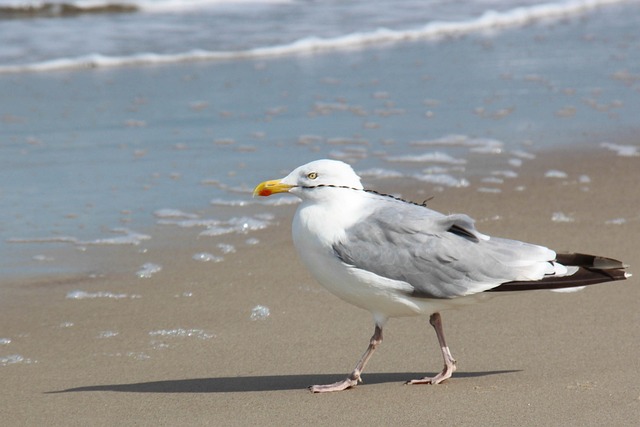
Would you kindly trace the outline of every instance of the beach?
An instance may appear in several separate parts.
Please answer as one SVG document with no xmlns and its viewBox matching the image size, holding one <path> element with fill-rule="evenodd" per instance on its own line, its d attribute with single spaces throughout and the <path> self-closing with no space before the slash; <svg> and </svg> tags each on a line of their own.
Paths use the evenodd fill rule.
<svg viewBox="0 0 640 427">
<path fill-rule="evenodd" d="M 541 16 L 523 24 L 441 36 L 370 42 L 344 48 L 218 60 L 190 59 L 173 63 L 97 64 L 50 70 L 0 73 L 0 364 L 2 419 L 5 425 L 384 425 L 632 425 L 640 419 L 639 302 L 640 171 L 638 38 L 635 27 L 637 7 L 624 5 L 550 19 Z M 364 350 L 374 329 L 370 314 L 339 300 L 315 282 L 299 260 L 291 242 L 291 220 L 297 204 L 291 197 L 251 198 L 251 190 L 261 181 L 283 177 L 297 166 L 320 157 L 352 163 L 367 188 L 405 198 L 444 213 L 467 213 L 482 233 L 545 245 L 559 252 L 579 252 L 621 259 L 635 275 L 626 281 L 596 285 L 575 293 L 531 292 L 498 296 L 484 303 L 442 314 L 448 342 L 459 369 L 442 385 L 407 386 L 404 381 L 439 372 L 443 361 L 428 316 L 390 320 L 383 342 L 362 375 L 364 383 L 346 392 L 314 395 L 305 387 L 343 379 Z"/>
<path fill-rule="evenodd" d="M 289 222 L 294 207 L 284 207 L 277 225 L 255 234 L 265 244 L 242 248 L 217 265 L 187 261 L 196 247 L 205 243 L 192 236 L 170 236 L 148 249 L 166 268 L 146 281 L 129 274 L 88 279 L 84 277 L 43 278 L 10 284 L 2 303 L 3 334 L 14 337 L 6 347 L 30 360 L 2 367 L 4 419 L 10 425 L 172 425 L 201 425 L 398 424 L 511 425 L 515 422 L 530 425 L 631 425 L 640 414 L 639 368 L 636 356 L 639 290 L 636 277 L 627 281 L 598 285 L 577 293 L 532 292 L 495 298 L 483 304 L 443 314 L 450 345 L 460 367 L 452 379 L 439 386 L 404 386 L 403 381 L 439 370 L 441 363 L 437 343 L 426 318 L 393 319 L 386 329 L 385 340 L 363 375 L 364 384 L 345 392 L 314 396 L 304 388 L 311 384 L 337 380 L 347 373 L 367 342 L 372 326 L 370 315 L 339 300 L 315 284 L 298 260 L 291 244 Z M 487 194 L 468 189 L 450 190 L 429 202 L 432 207 L 446 212 L 466 212 L 476 217 L 481 232 L 544 244 L 562 251 L 580 251 L 615 257 L 635 266 L 640 264 L 636 238 L 640 229 L 637 194 L 633 185 L 638 159 L 607 155 L 564 153 L 538 159 L 501 194 Z M 423 197 L 411 183 L 387 183 L 415 201 Z M 128 297 L 68 298 L 78 289 L 88 294 L 111 293 Z M 541 169 L 563 169 L 568 178 L 543 178 Z M 120 261 L 133 268 L 146 257 L 129 253 Z M 554 212 L 565 212 L 574 222 L 552 222 Z M 269 315 L 251 315 L 256 306 L 268 307 Z M 592 178 L 588 185 L 577 181 L 585 172 Z M 513 190 L 524 184 L 528 191 Z"/>
</svg>

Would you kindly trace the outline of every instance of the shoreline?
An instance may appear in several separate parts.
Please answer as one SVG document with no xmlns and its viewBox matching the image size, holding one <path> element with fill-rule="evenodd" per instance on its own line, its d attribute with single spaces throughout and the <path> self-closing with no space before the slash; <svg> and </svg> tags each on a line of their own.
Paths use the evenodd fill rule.
<svg viewBox="0 0 640 427">
<path fill-rule="evenodd" d="M 637 128 L 636 111 L 640 110 L 634 43 L 615 43 L 616 35 L 628 39 L 628 24 L 609 34 L 611 16 L 595 14 L 584 20 L 575 20 L 495 34 L 482 34 L 434 42 L 404 42 L 397 46 L 255 61 L 186 64 L 29 75 L 0 76 L 0 84 L 10 88 L 0 104 L 0 116 L 4 125 L 0 137 L 9 141 L 0 148 L 0 207 L 0 269 L 10 276 L 20 272 L 75 271 L 75 265 L 58 267 L 49 252 L 62 245 L 63 257 L 85 262 L 72 245 L 94 251 L 95 242 L 124 237 L 111 232 L 124 227 L 152 238 L 156 209 L 175 208 L 197 213 L 212 211 L 206 202 L 212 198 L 238 199 L 237 189 L 244 190 L 264 178 L 316 158 L 327 157 L 350 160 L 358 170 L 381 168 L 403 175 L 442 179 L 455 186 L 477 178 L 487 179 L 486 190 L 495 191 L 494 181 L 511 179 L 491 174 L 511 168 L 511 162 L 529 163 L 527 156 L 560 146 L 580 150 L 633 136 Z M 11 239 L 58 239 L 67 243 L 20 246 Z M 405 161 L 412 157 L 433 158 L 433 163 Z M 429 145 L 449 137 L 448 145 Z M 450 141 L 459 136 L 466 139 L 461 145 Z M 43 251 L 29 254 L 33 247 Z"/>
<path fill-rule="evenodd" d="M 228 241 L 231 246 L 245 248 L 252 245 L 253 234 L 263 227 L 270 229 L 290 221 L 298 203 L 287 203 L 280 205 L 259 204 L 249 198 L 244 206 L 207 204 L 196 210 L 199 216 L 193 221 L 200 224 L 181 226 L 180 222 L 190 220 L 179 215 L 193 215 L 180 211 L 166 218 L 167 224 L 163 224 L 164 218 L 154 215 L 150 224 L 130 233 L 148 237 L 123 244 L 83 244 L 63 240 L 76 238 L 61 236 L 53 236 L 22 243 L 15 241 L 4 242 L 17 251 L 24 249 L 25 255 L 23 262 L 30 265 L 27 269 L 37 271 L 39 265 L 46 269 L 48 259 L 55 260 L 62 272 L 29 273 L 0 276 L 0 290 L 14 282 L 44 282 L 49 277 L 67 277 L 72 280 L 106 277 L 112 274 L 125 274 L 137 268 L 131 259 L 150 262 L 153 258 L 149 251 L 166 251 L 168 246 L 179 251 L 184 250 L 184 243 L 188 241 L 194 246 L 194 254 L 214 252 L 216 244 L 224 245 Z M 529 186 L 536 185 L 536 179 L 548 183 L 562 181 L 571 188 L 588 193 L 590 181 L 589 170 L 580 166 L 584 159 L 606 158 L 599 167 L 607 168 L 608 163 L 633 162 L 640 147 L 630 144 L 626 140 L 611 144 L 622 148 L 617 151 L 600 147 L 593 147 L 576 153 L 573 146 L 554 150 L 550 149 L 529 153 L 533 158 L 509 171 L 513 176 L 501 170 L 494 171 L 498 181 L 484 182 L 492 174 L 469 172 L 470 185 L 460 188 L 444 186 L 409 177 L 393 178 L 363 176 L 362 181 L 368 189 L 398 196 L 412 202 L 421 203 L 428 200 L 428 207 L 450 213 L 466 213 L 480 223 L 490 221 L 489 217 L 475 217 L 472 213 L 474 206 L 463 204 L 459 210 L 441 204 L 441 199 L 448 193 L 455 194 L 463 200 L 475 192 L 500 200 L 509 197 L 527 196 Z M 206 222 L 230 219 L 253 219 L 265 216 L 265 222 L 242 233 L 238 231 L 208 237 L 199 235 L 207 230 Z M 127 268 L 115 270 L 99 260 L 103 256 L 121 260 Z M 504 162 L 480 156 L 473 167 L 478 167 L 483 161 Z M 557 222 L 575 222 L 575 217 L 559 218 Z M 504 216 L 497 212 L 491 217 Z M 550 166 L 539 166 L 540 161 Z M 494 169 L 485 163 L 485 169 Z M 611 223 L 615 223 L 616 218 L 610 218 Z M 218 250 L 217 255 L 225 255 Z M 33 259 L 42 256 L 43 260 Z M 265 179 L 277 178 L 264 176 Z M 631 155 L 626 155 L 631 148 Z M 540 168 L 546 169 L 542 174 Z"/>
<path fill-rule="evenodd" d="M 536 292 L 495 298 L 485 303 L 442 314 L 452 350 L 460 368 L 451 380 L 440 386 L 401 386 L 403 380 L 439 369 L 441 360 L 425 318 L 392 319 L 385 340 L 363 376 L 365 383 L 350 391 L 323 396 L 312 395 L 303 388 L 313 382 L 331 381 L 345 375 L 368 339 L 372 325 L 367 313 L 338 300 L 314 282 L 297 259 L 290 240 L 290 217 L 295 207 L 282 207 L 274 225 L 250 234 L 261 243 L 243 246 L 246 235 L 224 236 L 238 250 L 216 264 L 193 262 L 192 254 L 216 242 L 170 228 L 164 244 L 159 239 L 143 254 L 126 253 L 109 261 L 138 266 L 143 259 L 155 259 L 164 268 L 149 279 L 139 279 L 132 271 L 90 279 L 54 277 L 16 283 L 4 292 L 0 317 L 7 344 L 0 345 L 1 371 L 6 382 L 2 392 L 9 424 L 38 424 L 46 421 L 51 425 L 88 422 L 95 426 L 136 421 L 144 425 L 220 423 L 231 425 L 283 422 L 286 426 L 322 419 L 339 425 L 351 422 L 404 423 L 423 416 L 460 425 L 483 424 L 512 425 L 514 418 L 532 424 L 631 424 L 640 412 L 638 360 L 635 356 L 640 292 L 636 276 L 623 282 L 595 286 L 574 294 Z M 476 218 L 480 232 L 544 244 L 560 251 L 579 251 L 622 259 L 633 268 L 640 265 L 640 255 L 632 237 L 640 234 L 640 198 L 634 186 L 640 159 L 607 153 L 566 152 L 545 154 L 522 166 L 519 177 L 505 181 L 502 193 L 480 193 L 473 187 L 438 192 L 428 206 L 444 212 L 464 212 Z M 399 192 L 409 200 L 418 200 L 432 190 L 411 183 L 383 180 L 374 182 L 379 191 Z M 251 321 L 252 310 L 259 306 L 268 307 L 270 315 Z M 74 299 L 67 296 L 77 290 L 102 297 Z M 565 171 L 567 178 L 544 178 L 548 170 Z M 572 222 L 552 221 L 553 212 L 563 212 Z M 605 224 L 615 218 L 625 218 L 624 222 Z M 589 175 L 590 182 L 579 182 L 582 175 Z M 127 296 L 110 299 L 105 293 Z M 366 412 L 349 410 L 361 406 Z"/>
</svg>

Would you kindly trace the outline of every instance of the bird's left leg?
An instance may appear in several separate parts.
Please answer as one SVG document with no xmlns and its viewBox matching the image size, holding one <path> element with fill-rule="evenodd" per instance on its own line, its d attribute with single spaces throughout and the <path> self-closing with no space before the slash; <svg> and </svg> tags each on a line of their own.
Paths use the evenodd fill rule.
<svg viewBox="0 0 640 427">
<path fill-rule="evenodd" d="M 444 370 L 434 377 L 425 377 L 425 378 L 407 381 L 407 384 L 438 384 L 451 377 L 456 369 L 456 362 L 451 353 L 446 343 L 440 313 L 435 313 L 430 316 L 430 323 L 435 330 L 439 343 L 444 361 Z"/>
<path fill-rule="evenodd" d="M 360 375 L 363 371 L 369 359 L 370 359 L 378 345 L 382 342 L 382 327 L 376 324 L 374 333 L 370 340 L 369 346 L 356 365 L 354 369 L 348 377 L 341 381 L 332 384 L 322 385 L 314 385 L 309 387 L 309 391 L 316 393 L 339 391 L 345 390 L 345 389 L 356 386 L 361 380 Z"/>
</svg>

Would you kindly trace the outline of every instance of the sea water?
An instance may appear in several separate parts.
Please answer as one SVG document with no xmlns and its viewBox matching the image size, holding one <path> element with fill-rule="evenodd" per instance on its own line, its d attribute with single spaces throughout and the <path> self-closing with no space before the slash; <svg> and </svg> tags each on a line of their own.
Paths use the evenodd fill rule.
<svg viewBox="0 0 640 427">
<path fill-rule="evenodd" d="M 349 161 L 365 180 L 408 178 L 433 190 L 476 185 L 479 191 L 496 194 L 524 163 L 534 161 L 538 150 L 571 145 L 638 157 L 638 147 L 610 141 L 609 137 L 637 132 L 640 107 L 640 44 L 637 28 L 640 4 L 634 1 L 573 1 L 552 3 L 485 1 L 446 2 L 232 1 L 99 3 L 93 2 L 46 3 L 0 0 L 0 266 L 5 276 L 65 271 L 54 249 L 61 247 L 90 252 L 94 246 L 142 246 L 154 237 L 154 227 L 200 227 L 202 238 L 212 238 L 211 250 L 193 256 L 200 261 L 224 259 L 220 236 L 245 233 L 247 245 L 261 243 L 252 233 L 275 222 L 273 216 L 247 215 L 242 208 L 259 205 L 269 214 L 274 206 L 296 203 L 292 198 L 251 199 L 251 190 L 259 181 L 280 177 L 306 161 L 327 157 Z M 158 273 L 162 269 L 140 266 L 141 277 Z M 215 214 L 219 208 L 233 208 L 233 213 Z"/>
</svg>

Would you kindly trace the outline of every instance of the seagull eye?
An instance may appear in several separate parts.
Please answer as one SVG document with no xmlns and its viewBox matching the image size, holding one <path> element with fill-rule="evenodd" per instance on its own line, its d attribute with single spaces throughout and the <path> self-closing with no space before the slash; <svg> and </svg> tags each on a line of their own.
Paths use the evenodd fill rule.
<svg viewBox="0 0 640 427">
<path fill-rule="evenodd" d="M 318 176 L 317 172 L 312 172 L 308 174 L 307 177 L 308 178 L 312 180 L 315 180 Z"/>
</svg>

